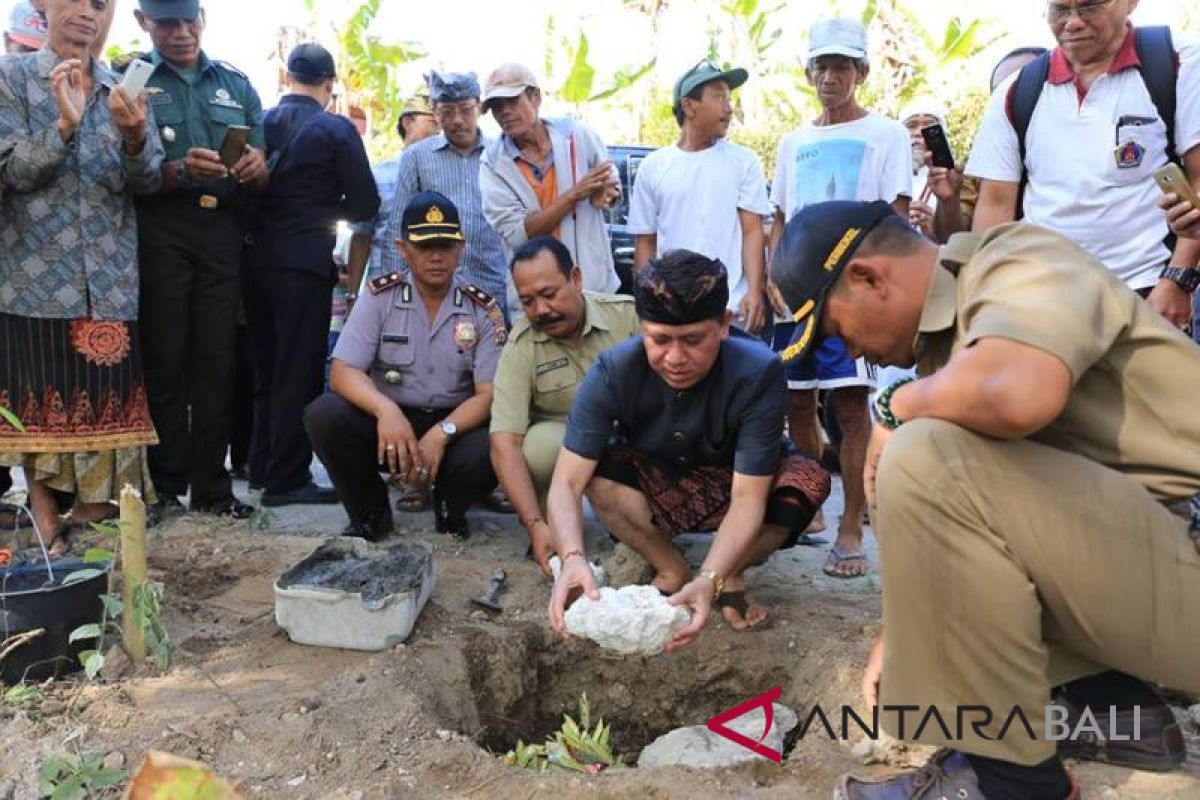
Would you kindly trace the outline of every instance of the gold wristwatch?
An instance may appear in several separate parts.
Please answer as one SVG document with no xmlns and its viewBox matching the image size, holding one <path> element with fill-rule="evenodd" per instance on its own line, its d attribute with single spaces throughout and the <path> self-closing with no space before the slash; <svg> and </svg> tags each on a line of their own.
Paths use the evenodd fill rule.
<svg viewBox="0 0 1200 800">
<path fill-rule="evenodd" d="M 714 586 L 713 595 L 714 599 L 722 593 L 725 581 L 714 570 L 708 569 L 700 570 L 699 577 L 706 578 L 712 581 Z"/>
</svg>

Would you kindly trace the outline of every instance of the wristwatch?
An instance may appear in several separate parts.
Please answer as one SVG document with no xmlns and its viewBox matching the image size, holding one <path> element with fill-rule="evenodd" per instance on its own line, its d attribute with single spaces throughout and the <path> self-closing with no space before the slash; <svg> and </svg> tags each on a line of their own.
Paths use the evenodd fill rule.
<svg viewBox="0 0 1200 800">
<path fill-rule="evenodd" d="M 699 577 L 705 578 L 711 580 L 714 586 L 713 595 L 714 599 L 722 593 L 725 581 L 717 574 L 715 570 L 708 569 L 700 570 Z"/>
<path fill-rule="evenodd" d="M 1200 267 L 1168 266 L 1161 271 L 1159 278 L 1173 281 L 1188 294 L 1194 293 L 1200 286 Z"/>
<path fill-rule="evenodd" d="M 444 420 L 440 422 L 439 426 L 441 430 L 446 437 L 448 441 L 452 441 L 455 437 L 458 431 L 457 427 L 454 422 L 448 420 Z"/>
</svg>

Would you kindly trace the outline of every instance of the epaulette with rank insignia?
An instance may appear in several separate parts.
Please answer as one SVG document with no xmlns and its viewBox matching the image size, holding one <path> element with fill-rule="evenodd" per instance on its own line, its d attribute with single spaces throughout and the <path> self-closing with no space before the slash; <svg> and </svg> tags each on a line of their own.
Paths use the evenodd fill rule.
<svg viewBox="0 0 1200 800">
<path fill-rule="evenodd" d="M 502 345 L 507 341 L 508 333 L 503 314 L 496 300 L 488 293 L 473 284 L 463 284 L 460 288 L 465 295 L 482 308 L 493 325 L 493 337 L 495 342 Z"/>
<path fill-rule="evenodd" d="M 387 290 L 405 283 L 404 276 L 399 272 L 395 271 L 374 279 L 368 282 L 368 287 L 372 294 L 378 294 Z"/>
<path fill-rule="evenodd" d="M 111 69 L 118 74 L 123 74 L 134 60 L 148 60 L 149 54 L 145 52 L 134 51 L 116 56 L 110 63 Z"/>
<path fill-rule="evenodd" d="M 250 80 L 248 76 L 238 68 L 228 62 L 220 60 L 213 60 L 212 63 L 248 81 Z"/>
</svg>

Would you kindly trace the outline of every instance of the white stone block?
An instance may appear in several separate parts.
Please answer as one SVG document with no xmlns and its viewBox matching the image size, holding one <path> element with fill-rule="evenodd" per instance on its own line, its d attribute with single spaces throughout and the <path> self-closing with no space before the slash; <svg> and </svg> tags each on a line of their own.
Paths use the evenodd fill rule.
<svg viewBox="0 0 1200 800">
<path fill-rule="evenodd" d="M 627 586 L 620 589 L 600 588 L 601 599 L 594 601 L 583 595 L 566 611 L 565 620 L 568 630 L 574 635 L 591 639 L 603 648 L 626 654 L 654 655 L 660 653 L 679 630 L 687 626 L 692 616 L 685 607 L 673 606 L 652 586 Z"/>
<path fill-rule="evenodd" d="M 683 766 L 701 768 L 719 768 L 765 758 L 711 731 L 704 724 L 677 729 L 661 736 L 644 749 L 638 759 L 637 767 Z M 763 708 L 759 707 L 727 723 L 726 727 L 754 741 L 761 740 L 766 747 L 782 752 L 785 735 L 798 724 L 798 715 L 789 707 L 776 703 L 773 707 L 773 725 L 764 739 L 765 717 Z"/>
</svg>

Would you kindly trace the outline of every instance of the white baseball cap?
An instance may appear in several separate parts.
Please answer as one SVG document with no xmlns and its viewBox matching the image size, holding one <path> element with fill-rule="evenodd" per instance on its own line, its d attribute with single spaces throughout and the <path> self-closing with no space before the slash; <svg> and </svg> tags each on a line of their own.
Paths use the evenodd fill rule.
<svg viewBox="0 0 1200 800">
<path fill-rule="evenodd" d="M 809 47 L 806 56 L 806 61 L 825 55 L 839 55 L 857 59 L 867 58 L 867 31 L 860 21 L 850 18 L 829 18 L 818 20 L 811 29 Z"/>
</svg>

